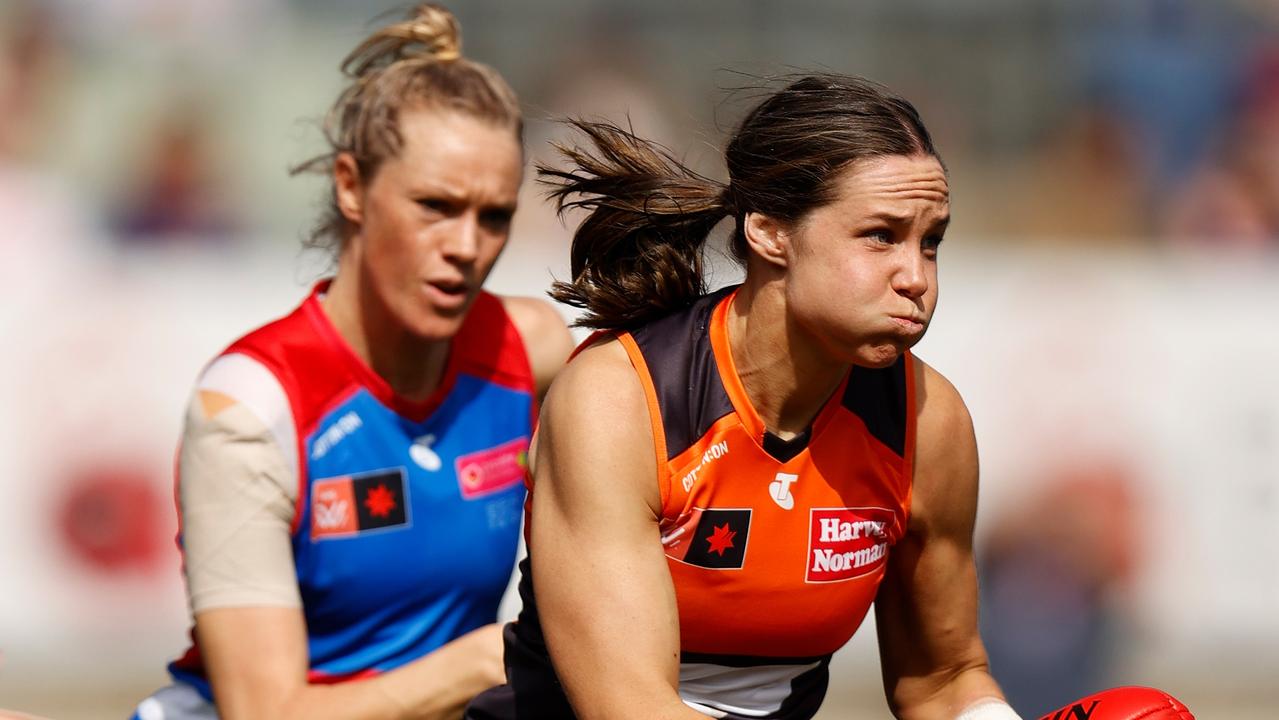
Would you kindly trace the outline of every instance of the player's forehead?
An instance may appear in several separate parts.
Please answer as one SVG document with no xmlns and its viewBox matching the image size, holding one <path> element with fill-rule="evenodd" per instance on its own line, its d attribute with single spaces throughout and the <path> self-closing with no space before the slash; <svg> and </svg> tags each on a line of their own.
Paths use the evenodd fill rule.
<svg viewBox="0 0 1279 720">
<path fill-rule="evenodd" d="M 944 168 L 935 156 L 920 154 L 876 156 L 855 161 L 843 169 L 834 180 L 832 210 L 860 216 L 880 216 L 888 220 L 907 220 L 918 218 L 933 222 L 944 222 L 949 216 L 949 184 Z"/>
<path fill-rule="evenodd" d="M 415 191 L 461 195 L 476 194 L 513 205 L 522 173 L 523 154 L 518 137 L 509 128 L 477 119 L 462 113 L 425 108 L 415 108 L 402 114 L 400 121 L 401 146 L 398 153 L 384 163 L 382 172 L 399 184 L 412 187 Z"/>
<path fill-rule="evenodd" d="M 938 159 L 930 155 L 919 154 L 915 155 L 886 155 L 856 160 L 844 168 L 835 179 L 838 194 L 847 197 L 902 197 L 947 203 L 949 199 L 949 186 L 945 171 Z"/>
</svg>

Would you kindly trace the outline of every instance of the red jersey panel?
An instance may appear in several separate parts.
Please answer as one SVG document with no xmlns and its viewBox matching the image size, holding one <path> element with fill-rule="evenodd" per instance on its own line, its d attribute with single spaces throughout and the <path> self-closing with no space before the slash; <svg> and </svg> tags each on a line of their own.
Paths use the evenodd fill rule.
<svg viewBox="0 0 1279 720">
<path fill-rule="evenodd" d="M 481 291 L 450 344 L 448 360 L 436 392 L 419 402 L 400 396 L 355 353 L 330 322 L 320 302 L 329 282 L 324 280 L 295 311 L 238 339 L 223 353 L 248 356 L 271 373 L 289 403 L 296 439 L 298 492 L 291 531 L 293 558 L 308 634 L 309 681 L 336 682 L 392 670 L 494 620 L 516 556 L 526 450 L 537 414 L 535 382 L 519 332 L 496 296 Z M 188 654 L 170 666 L 175 679 L 193 686 L 211 703 L 212 697 L 194 638 Z"/>
</svg>

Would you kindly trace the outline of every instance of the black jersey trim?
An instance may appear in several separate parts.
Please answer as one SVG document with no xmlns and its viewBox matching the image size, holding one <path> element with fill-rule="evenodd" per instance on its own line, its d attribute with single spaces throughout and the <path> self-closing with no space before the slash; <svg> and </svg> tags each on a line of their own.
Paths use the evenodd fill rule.
<svg viewBox="0 0 1279 720">
<path fill-rule="evenodd" d="M 719 302 L 737 287 L 730 286 L 700 298 L 690 307 L 646 324 L 630 333 L 643 356 L 659 404 L 667 453 L 667 460 L 671 460 L 690 447 L 710 429 L 714 422 L 734 411 L 717 366 L 711 345 L 709 332 L 712 315 Z"/>
<path fill-rule="evenodd" d="M 813 427 L 809 426 L 790 440 L 780 438 L 769 431 L 765 431 L 762 440 L 762 449 L 772 457 L 782 463 L 788 462 L 807 448 L 811 440 Z"/>
<path fill-rule="evenodd" d="M 879 370 L 854 366 L 841 402 L 844 407 L 861 418 L 871 435 L 877 439 L 899 456 L 904 457 L 908 419 L 907 364 L 904 353 L 893 365 Z"/>
</svg>

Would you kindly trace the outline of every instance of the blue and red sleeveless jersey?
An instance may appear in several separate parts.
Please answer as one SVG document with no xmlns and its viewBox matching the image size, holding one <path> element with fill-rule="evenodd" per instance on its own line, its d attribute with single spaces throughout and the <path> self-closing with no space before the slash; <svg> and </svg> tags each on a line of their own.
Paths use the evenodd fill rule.
<svg viewBox="0 0 1279 720">
<path fill-rule="evenodd" d="M 244 354 L 268 368 L 287 394 L 296 428 L 299 489 L 292 530 L 292 548 L 307 629 L 311 682 L 334 682 L 386 672 L 427 654 L 463 634 L 493 621 L 513 567 L 525 492 L 523 481 L 535 415 L 535 385 L 521 338 L 496 296 L 480 293 L 454 340 L 439 389 L 426 401 L 413 402 L 400 397 L 353 352 L 330 323 L 319 302 L 327 284 L 321 283 L 298 309 L 234 342 L 222 354 Z M 211 699 L 197 646 L 169 666 L 175 679 L 192 684 Z"/>
</svg>

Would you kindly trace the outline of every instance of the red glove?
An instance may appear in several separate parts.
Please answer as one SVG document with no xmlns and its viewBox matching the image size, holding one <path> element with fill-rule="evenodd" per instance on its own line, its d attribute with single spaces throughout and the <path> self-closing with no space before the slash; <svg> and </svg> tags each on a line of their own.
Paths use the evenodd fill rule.
<svg viewBox="0 0 1279 720">
<path fill-rule="evenodd" d="M 1056 711 L 1044 715 L 1038 720 L 1194 720 L 1194 716 L 1182 703 L 1165 692 L 1153 688 L 1129 686 L 1110 689 L 1090 695 Z"/>
</svg>

